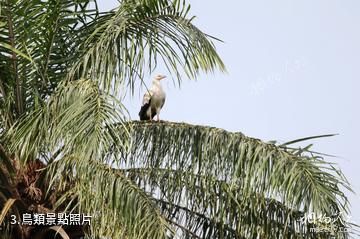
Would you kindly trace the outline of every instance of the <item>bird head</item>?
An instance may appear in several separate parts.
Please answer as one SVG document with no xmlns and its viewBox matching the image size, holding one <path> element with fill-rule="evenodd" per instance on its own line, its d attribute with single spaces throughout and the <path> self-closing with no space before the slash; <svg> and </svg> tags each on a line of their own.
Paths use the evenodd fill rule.
<svg viewBox="0 0 360 239">
<path fill-rule="evenodd" d="M 155 80 L 158 80 L 159 81 L 167 77 L 164 75 L 159 74 L 155 76 Z"/>
</svg>

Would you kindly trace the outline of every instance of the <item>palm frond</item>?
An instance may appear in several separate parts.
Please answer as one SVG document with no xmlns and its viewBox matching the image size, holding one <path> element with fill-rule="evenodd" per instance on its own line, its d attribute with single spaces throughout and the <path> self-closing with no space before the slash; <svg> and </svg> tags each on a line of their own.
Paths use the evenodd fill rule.
<svg viewBox="0 0 360 239">
<path fill-rule="evenodd" d="M 0 27 L 0 60 L 1 64 L 0 77 L 0 101 L 1 119 L 3 123 L 0 130 L 9 129 L 16 120 L 31 110 L 37 102 L 46 100 L 56 87 L 63 79 L 71 65 L 73 59 L 77 58 L 77 53 L 75 49 L 77 45 L 75 40 L 77 33 L 76 28 L 79 24 L 92 16 L 97 14 L 97 8 L 88 9 L 87 5 L 94 1 L 75 1 L 69 0 L 61 1 L 57 0 L 43 1 L 31 0 L 27 1 L 23 0 L 17 1 L 10 0 L 6 1 L 1 1 Z"/>
<path fill-rule="evenodd" d="M 113 170 L 109 165 L 103 164 L 95 160 L 88 160 L 86 164 L 81 161 L 70 156 L 49 165 L 48 173 L 51 178 L 57 178 L 61 182 L 68 181 L 70 177 L 73 183 L 72 189 L 67 191 L 62 197 L 58 199 L 58 207 L 66 208 L 67 211 L 75 210 L 92 216 L 92 221 L 89 232 L 92 236 L 116 238 L 116 237 L 132 239 L 151 238 L 164 238 L 171 233 L 171 229 L 161 214 L 160 211 L 149 195 L 130 180 L 123 173 Z M 75 203 L 69 202 L 70 199 L 74 199 Z"/>
<path fill-rule="evenodd" d="M 105 155 L 109 148 L 116 142 L 117 147 L 126 147 L 127 129 L 121 132 L 126 134 L 114 133 L 118 130 L 113 126 L 115 122 L 124 122 L 124 116 L 126 112 L 122 104 L 113 97 L 102 93 L 96 84 L 92 81 L 83 79 L 75 82 L 63 84 L 45 104 L 41 105 L 30 114 L 25 117 L 15 125 L 8 131 L 7 136 L 14 152 L 19 152 L 19 158 L 25 161 L 29 159 L 34 159 L 44 153 L 56 152 L 61 148 L 61 154 L 71 154 L 76 152 L 83 158 L 99 157 Z"/>
<path fill-rule="evenodd" d="M 68 76 L 71 80 L 84 77 L 96 80 L 100 83 L 103 89 L 116 95 L 119 90 L 119 85 L 127 84 L 133 91 L 135 79 L 143 77 L 145 69 L 154 70 L 158 62 L 158 58 L 164 62 L 170 72 L 175 72 L 176 78 L 181 79 L 181 68 L 191 78 L 195 77 L 200 70 L 211 71 L 217 68 L 225 70 L 224 65 L 215 50 L 214 45 L 209 38 L 191 23 L 192 18 L 188 16 L 189 6 L 185 1 L 151 0 L 128 0 L 122 2 L 116 11 L 105 14 L 92 23 L 83 28 L 86 33 L 91 32 L 90 36 L 84 40 L 80 47 L 84 54 L 73 67 Z"/>
<path fill-rule="evenodd" d="M 319 214 L 338 215 L 348 211 L 348 201 L 343 192 L 343 188 L 350 190 L 349 184 L 339 170 L 319 157 L 309 154 L 305 151 L 301 154 L 293 154 L 285 148 L 263 142 L 257 139 L 247 137 L 240 133 L 232 133 L 216 128 L 169 122 L 135 122 L 129 123 L 133 130 L 131 135 L 133 144 L 129 153 L 119 152 L 113 154 L 122 154 L 124 163 L 117 166 L 124 169 L 139 168 L 138 173 L 134 173 L 137 182 L 150 192 L 156 195 L 164 191 L 167 203 L 172 202 L 200 213 L 205 213 L 210 218 L 221 220 L 225 218 L 234 218 L 237 214 L 233 211 L 227 212 L 228 208 L 235 207 L 220 200 L 221 192 L 212 193 L 212 200 L 206 196 L 215 185 L 214 180 L 223 182 L 230 189 L 237 189 L 233 196 L 227 195 L 223 197 L 228 200 L 234 197 L 239 199 L 235 200 L 238 204 L 237 213 L 253 207 L 258 208 L 266 204 L 268 198 L 277 199 L 288 211 L 278 212 L 274 211 L 266 212 L 266 207 L 259 211 L 257 218 L 262 218 L 266 215 L 273 219 L 273 223 L 277 222 L 277 218 L 266 213 L 285 216 L 278 223 L 283 226 L 289 222 L 288 229 L 300 227 L 296 217 L 290 217 L 288 212 L 297 211 L 305 213 L 315 212 Z M 264 223 L 264 232 L 271 233 L 269 223 Z M 245 221 L 250 219 L 246 217 L 238 219 L 244 229 Z M 214 179 L 202 181 L 198 178 L 206 176 Z M 251 234 L 259 228 L 251 228 Z M 160 169 L 167 173 L 159 175 Z M 253 198 L 264 198 L 256 202 Z M 146 177 L 141 175 L 147 171 Z"/>
<path fill-rule="evenodd" d="M 324 135 L 320 135 L 310 136 L 306 137 L 293 140 L 289 141 L 290 142 L 286 142 L 282 144 L 280 145 L 282 146 L 287 146 L 292 144 L 296 144 L 297 143 L 306 141 L 314 139 L 323 138 L 332 137 L 338 135 L 336 134 L 326 134 Z"/>
</svg>

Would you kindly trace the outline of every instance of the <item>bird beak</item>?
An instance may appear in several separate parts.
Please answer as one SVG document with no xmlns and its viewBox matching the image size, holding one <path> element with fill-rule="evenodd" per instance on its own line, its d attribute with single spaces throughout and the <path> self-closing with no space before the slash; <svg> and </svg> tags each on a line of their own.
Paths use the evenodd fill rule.
<svg viewBox="0 0 360 239">
<path fill-rule="evenodd" d="M 167 77 L 164 75 L 162 75 L 160 79 L 161 80 Z"/>
</svg>

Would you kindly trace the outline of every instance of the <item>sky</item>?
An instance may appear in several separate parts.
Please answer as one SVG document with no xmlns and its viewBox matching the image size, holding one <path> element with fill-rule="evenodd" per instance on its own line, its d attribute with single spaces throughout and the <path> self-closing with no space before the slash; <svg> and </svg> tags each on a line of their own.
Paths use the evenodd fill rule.
<svg viewBox="0 0 360 239">
<path fill-rule="evenodd" d="M 308 136 L 335 133 L 335 137 L 313 140 L 314 145 L 313 150 L 338 156 L 326 159 L 337 164 L 349 181 L 355 193 L 346 192 L 351 204 L 350 221 L 360 225 L 360 162 L 358 158 L 360 126 L 359 92 L 360 88 L 360 0 L 255 0 L 247 1 L 239 0 L 213 1 L 188 0 L 191 5 L 190 15 L 195 15 L 194 24 L 206 33 L 221 39 L 223 43 L 215 42 L 217 49 L 227 68 L 227 73 L 202 74 L 196 79 L 183 79 L 180 89 L 171 78 L 162 83 L 168 95 L 160 117 L 164 120 L 213 126 L 232 131 L 239 131 L 250 137 L 260 138 L 265 141 L 274 140 L 284 142 Z M 142 92 L 125 100 L 125 105 L 128 109 L 132 119 L 138 119 L 138 114 L 141 104 Z M 101 9 L 111 9 L 117 5 L 117 0 L 107 0 L 99 4 Z"/>
</svg>

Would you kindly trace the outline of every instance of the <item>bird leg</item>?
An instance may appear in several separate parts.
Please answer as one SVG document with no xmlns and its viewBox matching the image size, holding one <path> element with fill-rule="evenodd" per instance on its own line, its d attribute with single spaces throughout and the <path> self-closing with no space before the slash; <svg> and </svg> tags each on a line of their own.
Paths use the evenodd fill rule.
<svg viewBox="0 0 360 239">
<path fill-rule="evenodd" d="M 159 113 L 157 113 L 157 121 L 160 121 L 159 117 Z"/>
</svg>

